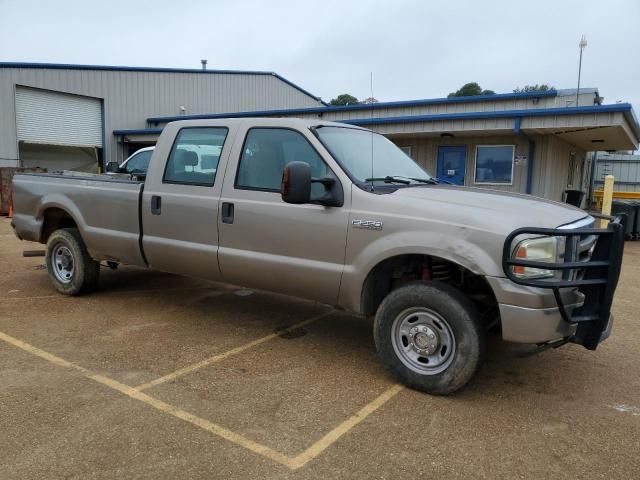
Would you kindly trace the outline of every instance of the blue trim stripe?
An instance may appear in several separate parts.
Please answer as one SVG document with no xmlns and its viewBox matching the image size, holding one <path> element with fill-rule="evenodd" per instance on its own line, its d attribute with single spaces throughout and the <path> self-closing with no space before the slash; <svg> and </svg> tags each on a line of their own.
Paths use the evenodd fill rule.
<svg viewBox="0 0 640 480">
<path fill-rule="evenodd" d="M 113 136 L 138 135 L 159 134 L 163 131 L 163 128 L 150 128 L 148 129 L 125 129 L 113 130 Z"/>
<path fill-rule="evenodd" d="M 463 103 L 471 103 L 485 101 L 500 101 L 516 99 L 530 99 L 557 96 L 557 91 L 552 90 L 544 92 L 511 93 L 462 97 L 424 99 L 388 102 L 381 102 L 373 104 L 361 104 L 342 106 L 334 106 L 302 108 L 271 110 L 218 113 L 160 117 L 151 117 L 146 119 L 150 123 L 164 123 L 184 119 L 242 118 L 249 117 L 324 113 L 350 111 L 368 111 L 389 108 L 396 108 Z"/>
<path fill-rule="evenodd" d="M 496 118 L 512 118 L 519 119 L 514 126 L 515 132 L 522 118 L 546 116 L 561 116 L 582 114 L 622 112 L 630 118 L 633 113 L 632 106 L 626 103 L 608 105 L 552 108 L 528 109 L 442 114 L 418 115 L 410 116 L 366 118 L 345 120 L 335 120 L 340 123 L 362 126 L 373 125 L 443 121 L 444 120 L 462 120 Z M 263 112 L 241 112 L 234 114 L 220 114 L 197 117 L 206 119 L 221 118 L 261 117 Z M 162 128 L 153 128 L 151 129 L 127 130 L 114 130 L 113 135 L 153 134 L 162 132 Z M 180 120 L 193 119 L 194 116 L 175 117 Z M 633 129 L 640 131 L 640 127 L 631 123 Z"/>
<path fill-rule="evenodd" d="M 317 101 L 327 105 L 321 98 L 314 95 L 296 84 L 274 72 L 264 71 L 214 69 L 201 70 L 203 69 L 191 69 L 159 67 L 121 66 L 99 65 L 65 64 L 45 63 L 11 62 L 0 62 L 0 68 L 48 69 L 61 70 L 86 70 L 109 71 L 140 72 L 167 73 L 211 74 L 228 74 L 251 75 L 272 76 L 294 88 Z"/>
<path fill-rule="evenodd" d="M 552 116 L 556 115 L 561 116 L 580 114 L 598 113 L 627 112 L 631 111 L 631 105 L 626 103 L 608 105 L 594 106 L 568 107 L 512 110 L 456 113 L 446 114 L 435 114 L 408 116 L 368 118 L 341 120 L 339 122 L 358 126 L 365 125 L 390 124 L 404 123 L 427 122 L 446 120 L 460 120 L 494 118 L 506 118 Z"/>
</svg>

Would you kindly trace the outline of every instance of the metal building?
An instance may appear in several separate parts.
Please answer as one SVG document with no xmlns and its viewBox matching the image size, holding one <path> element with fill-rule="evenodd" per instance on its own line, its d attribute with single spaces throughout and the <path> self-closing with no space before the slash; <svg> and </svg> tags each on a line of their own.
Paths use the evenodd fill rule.
<svg viewBox="0 0 640 480">
<path fill-rule="evenodd" d="M 445 182 L 532 194 L 560 201 L 566 188 L 588 190 L 591 176 L 591 151 L 635 150 L 640 142 L 640 125 L 629 103 L 604 104 L 597 89 L 565 90 L 376 103 L 338 107 L 328 106 L 305 90 L 274 73 L 245 71 L 160 69 L 132 67 L 0 63 L 0 166 L 36 166 L 93 170 L 106 161 L 121 161 L 138 148 L 154 144 L 166 123 L 179 119 L 263 116 L 291 116 L 339 121 L 373 129 L 389 137 L 432 174 Z"/>
<path fill-rule="evenodd" d="M 111 133 L 115 130 L 137 128 L 146 124 L 146 118 L 150 116 L 168 116 L 218 112 L 232 112 L 324 106 L 320 99 L 274 72 L 101 66 L 19 63 L 0 63 L 0 166 L 13 166 L 78 169 L 91 171 L 108 161 L 121 161 L 140 145 L 123 143 Z"/>
<path fill-rule="evenodd" d="M 633 155 L 626 153 L 611 154 L 604 152 L 598 152 L 593 154 L 596 167 L 593 176 L 593 184 L 594 189 L 603 189 L 604 185 L 604 180 L 606 175 L 613 175 L 615 179 L 615 190 L 619 192 L 637 192 L 640 196 L 640 155 Z"/>
<path fill-rule="evenodd" d="M 268 116 L 292 116 L 337 121 L 371 128 L 389 137 L 432 174 L 445 182 L 531 194 L 560 201 L 566 189 L 588 190 L 592 157 L 587 152 L 598 150 L 634 150 L 640 141 L 640 126 L 629 103 L 603 104 L 597 89 L 581 89 L 576 106 L 576 90 L 554 90 L 543 92 L 500 94 L 481 96 L 377 103 L 338 107 L 320 107 L 199 115 L 193 115 L 186 118 L 210 118 Z M 112 132 L 125 141 L 155 141 L 165 123 L 184 117 L 148 117 L 146 128 Z"/>
</svg>

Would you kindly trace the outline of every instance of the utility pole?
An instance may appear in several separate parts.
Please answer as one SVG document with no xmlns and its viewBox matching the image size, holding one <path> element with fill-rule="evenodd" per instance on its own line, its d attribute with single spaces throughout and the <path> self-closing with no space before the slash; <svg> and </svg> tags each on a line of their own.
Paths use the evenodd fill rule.
<svg viewBox="0 0 640 480">
<path fill-rule="evenodd" d="M 580 85 L 581 73 L 582 58 L 583 54 L 583 49 L 587 46 L 587 42 L 586 38 L 583 34 L 579 43 L 580 54 L 579 55 L 579 62 L 578 81 L 576 93 L 576 98 L 575 107 L 579 106 L 578 102 L 579 102 Z"/>
</svg>

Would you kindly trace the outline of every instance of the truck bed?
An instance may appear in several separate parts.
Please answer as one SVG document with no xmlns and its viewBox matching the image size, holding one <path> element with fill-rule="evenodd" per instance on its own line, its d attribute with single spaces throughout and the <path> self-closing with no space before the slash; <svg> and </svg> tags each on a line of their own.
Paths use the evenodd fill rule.
<svg viewBox="0 0 640 480">
<path fill-rule="evenodd" d="M 14 225 L 16 231 L 21 238 L 32 241 L 45 241 L 49 226 L 44 224 L 45 217 L 50 218 L 52 209 L 60 209 L 69 213 L 80 231 L 88 246 L 90 255 L 97 260 L 111 260 L 134 265 L 145 265 L 140 248 L 140 198 L 145 182 L 128 179 L 119 175 L 106 175 L 63 171 L 52 173 L 26 173 L 16 174 L 13 180 L 14 210 Z"/>
</svg>

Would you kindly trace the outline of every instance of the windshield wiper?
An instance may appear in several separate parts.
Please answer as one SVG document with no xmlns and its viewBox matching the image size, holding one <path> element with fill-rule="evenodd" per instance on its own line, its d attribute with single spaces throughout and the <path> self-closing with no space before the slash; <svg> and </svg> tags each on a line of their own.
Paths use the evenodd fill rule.
<svg viewBox="0 0 640 480">
<path fill-rule="evenodd" d="M 431 178 L 416 178 L 410 177 L 410 179 L 421 183 L 432 184 L 436 185 L 437 184 L 439 183 L 437 179 Z"/>
<path fill-rule="evenodd" d="M 383 181 L 386 183 L 391 183 L 410 184 L 412 180 L 405 177 L 389 176 L 385 176 L 387 177 L 378 177 L 366 178 L 364 182 Z"/>
<path fill-rule="evenodd" d="M 408 185 L 414 182 L 424 183 L 431 184 L 437 184 L 438 182 L 433 179 L 421 178 L 407 177 L 399 175 L 389 175 L 385 177 L 377 177 L 369 178 L 365 179 L 365 182 L 379 181 L 383 181 L 386 183 L 398 183 Z"/>
</svg>

